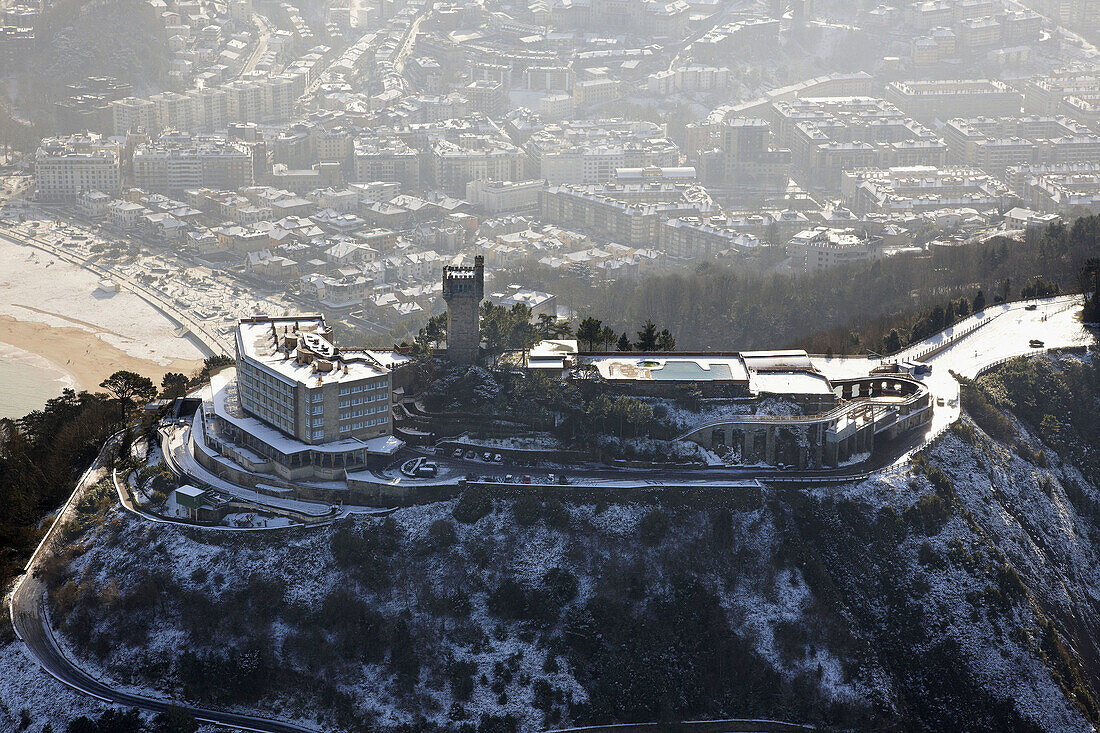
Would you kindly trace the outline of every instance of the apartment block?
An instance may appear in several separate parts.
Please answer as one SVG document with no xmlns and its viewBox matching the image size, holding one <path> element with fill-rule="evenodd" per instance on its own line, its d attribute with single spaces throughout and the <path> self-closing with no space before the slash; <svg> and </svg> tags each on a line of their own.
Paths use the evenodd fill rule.
<svg viewBox="0 0 1100 733">
<path fill-rule="evenodd" d="M 117 146 L 105 140 L 102 136 L 92 133 L 83 133 L 60 138 L 48 138 L 43 140 L 35 154 L 34 165 L 38 200 L 45 202 L 66 202 L 75 201 L 83 194 L 93 191 L 99 191 L 112 196 L 119 194 L 121 186 L 120 151 Z"/>
<path fill-rule="evenodd" d="M 132 159 L 134 184 L 143 190 L 174 195 L 182 194 L 189 189 L 208 188 L 226 190 L 235 190 L 253 184 L 253 152 L 242 143 L 211 136 L 195 136 L 176 133 L 163 135 L 154 143 L 137 146 Z"/>
<path fill-rule="evenodd" d="M 1000 116 L 1019 115 L 1023 102 L 1023 95 L 999 80 L 976 79 L 972 80 L 899 81 L 889 83 L 886 88 L 886 100 L 917 121 L 929 123 L 937 119 L 942 121 L 957 117 L 973 117 L 981 115 Z"/>
</svg>

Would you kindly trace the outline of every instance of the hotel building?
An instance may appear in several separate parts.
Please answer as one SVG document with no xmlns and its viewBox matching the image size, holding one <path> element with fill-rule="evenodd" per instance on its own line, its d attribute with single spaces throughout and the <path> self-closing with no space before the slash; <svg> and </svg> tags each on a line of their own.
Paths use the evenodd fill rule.
<svg viewBox="0 0 1100 733">
<path fill-rule="evenodd" d="M 195 440 L 251 472 L 273 473 L 287 480 L 346 478 L 346 472 L 364 470 L 372 461 L 386 459 L 399 449 L 403 442 L 393 437 L 390 409 L 392 402 L 391 369 L 405 359 L 386 352 L 337 348 L 332 332 L 321 315 L 279 318 L 262 316 L 241 320 L 236 331 L 237 368 L 214 375 L 204 403 L 202 440 Z"/>
</svg>

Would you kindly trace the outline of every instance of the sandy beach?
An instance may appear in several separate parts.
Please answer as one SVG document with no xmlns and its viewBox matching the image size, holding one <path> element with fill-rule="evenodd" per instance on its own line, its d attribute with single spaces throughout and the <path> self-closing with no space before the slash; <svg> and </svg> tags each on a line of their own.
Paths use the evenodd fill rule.
<svg viewBox="0 0 1100 733">
<path fill-rule="evenodd" d="M 158 384 L 164 373 L 171 371 L 189 374 L 201 368 L 203 353 L 192 341 L 178 336 L 173 322 L 132 292 L 108 294 L 98 290 L 98 276 L 79 267 L 57 260 L 39 251 L 0 239 L 0 342 L 43 357 L 65 372 L 82 389 L 97 390 L 101 381 L 115 371 L 125 369 L 147 375 Z"/>
<path fill-rule="evenodd" d="M 189 374 L 201 368 L 203 359 L 172 359 L 165 363 L 135 357 L 102 339 L 95 333 L 76 327 L 55 327 L 38 322 L 17 320 L 11 316 L 0 314 L 0 341 L 41 356 L 69 374 L 81 390 L 97 391 L 103 379 L 118 370 L 131 370 L 149 377 L 158 385 L 163 375 L 169 371 Z"/>
</svg>

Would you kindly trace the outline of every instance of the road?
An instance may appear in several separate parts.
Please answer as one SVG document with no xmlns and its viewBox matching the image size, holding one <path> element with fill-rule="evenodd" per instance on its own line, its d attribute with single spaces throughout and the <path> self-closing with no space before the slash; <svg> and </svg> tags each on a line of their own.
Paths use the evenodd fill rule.
<svg viewBox="0 0 1100 733">
<path fill-rule="evenodd" d="M 65 655 L 53 634 L 46 609 L 47 589 L 34 575 L 43 558 L 51 551 L 59 531 L 88 486 L 94 485 L 106 472 L 120 438 L 121 432 L 111 437 L 104 445 L 92 466 L 83 475 L 28 562 L 25 573 L 17 582 L 12 594 L 10 609 L 11 622 L 17 634 L 45 671 L 56 679 L 77 691 L 105 702 L 161 713 L 174 705 L 190 711 L 200 722 L 209 722 L 261 733 L 315 733 L 316 728 L 253 716 L 216 710 L 174 701 L 145 696 L 112 687 L 109 681 L 97 679 L 83 670 Z"/>
<path fill-rule="evenodd" d="M 156 713 L 177 706 L 189 710 L 198 721 L 225 725 L 245 730 L 267 733 L 315 733 L 316 729 L 258 717 L 216 710 L 139 695 L 117 689 L 83 671 L 63 653 L 48 623 L 45 607 L 46 590 L 40 581 L 28 576 L 20 585 L 13 596 L 11 609 L 12 621 L 17 633 L 41 665 L 51 676 L 77 691 L 108 703 L 137 708 Z"/>
<path fill-rule="evenodd" d="M 253 19 L 258 30 L 258 35 L 256 45 L 240 72 L 239 77 L 243 77 L 251 73 L 255 68 L 267 49 L 272 32 L 272 26 L 265 16 L 254 12 Z"/>
<path fill-rule="evenodd" d="M 425 11 L 416 16 L 406 33 L 401 47 L 395 55 L 393 63 L 396 72 L 403 75 L 406 63 L 415 46 L 421 23 L 432 13 L 432 7 L 429 5 Z"/>
</svg>

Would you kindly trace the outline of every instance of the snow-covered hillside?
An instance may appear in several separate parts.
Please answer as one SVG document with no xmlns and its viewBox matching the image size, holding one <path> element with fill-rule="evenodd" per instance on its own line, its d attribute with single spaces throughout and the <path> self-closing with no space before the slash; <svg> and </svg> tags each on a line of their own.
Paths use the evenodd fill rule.
<svg viewBox="0 0 1100 733">
<path fill-rule="evenodd" d="M 1095 542 L 1100 495 L 1093 481 L 1044 442 L 1028 421 L 1008 414 L 1013 437 L 994 440 L 968 417 L 919 458 L 912 472 L 839 487 L 751 494 L 717 491 L 689 502 L 578 505 L 469 495 L 455 501 L 399 510 L 387 519 L 356 518 L 326 529 L 293 529 L 259 536 L 164 527 L 112 512 L 104 527 L 89 532 L 55 578 L 55 616 L 71 649 L 90 667 L 125 684 L 297 719 L 317 718 L 333 731 L 407 725 L 414 729 L 535 730 L 579 722 L 757 716 L 855 728 L 1088 731 L 1096 721 L 1097 635 L 1100 564 Z M 1076 364 L 1051 364 L 1067 373 L 1092 368 L 1086 356 Z"/>
</svg>

